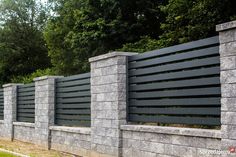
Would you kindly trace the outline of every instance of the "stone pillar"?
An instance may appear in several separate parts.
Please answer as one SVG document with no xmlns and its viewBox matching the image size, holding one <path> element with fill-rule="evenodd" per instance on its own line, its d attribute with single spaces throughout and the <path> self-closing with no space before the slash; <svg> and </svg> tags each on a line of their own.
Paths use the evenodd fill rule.
<svg viewBox="0 0 236 157">
<path fill-rule="evenodd" d="M 19 84 L 5 84 L 4 86 L 3 84 L 4 96 L 4 132 L 4 138 L 5 138 L 12 141 L 13 139 L 14 132 L 13 127 L 13 122 L 16 121 L 16 117 L 17 99 L 17 85 L 21 85 Z"/>
<path fill-rule="evenodd" d="M 51 148 L 50 147 L 50 133 L 49 126 L 54 125 L 54 119 L 55 89 L 55 80 L 56 78 L 60 78 L 60 76 L 42 76 L 44 77 L 39 77 L 34 79 L 35 83 L 35 144 L 37 144 L 47 149 Z"/>
<path fill-rule="evenodd" d="M 117 157 L 121 156 L 121 136 L 120 125 L 126 124 L 126 112 L 127 78 L 127 56 L 133 55 L 137 53 L 113 52 L 107 54 L 91 58 L 89 60 L 91 64 L 91 92 L 92 96 L 91 101 L 91 156 L 96 157 L 96 156 Z"/>
<path fill-rule="evenodd" d="M 221 74 L 221 89 L 222 93 L 221 104 L 221 120 L 222 142 L 222 150 L 230 149 L 228 148 L 231 147 L 236 147 L 236 21 L 226 23 L 222 24 L 216 26 L 216 29 L 219 33 L 220 46 L 220 50 Z"/>
</svg>

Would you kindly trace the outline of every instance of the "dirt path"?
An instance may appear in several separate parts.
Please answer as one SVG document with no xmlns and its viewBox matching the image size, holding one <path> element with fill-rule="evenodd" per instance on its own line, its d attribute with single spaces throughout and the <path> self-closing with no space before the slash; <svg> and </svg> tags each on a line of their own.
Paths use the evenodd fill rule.
<svg viewBox="0 0 236 157">
<path fill-rule="evenodd" d="M 46 150 L 36 145 L 28 143 L 17 141 L 15 140 L 12 142 L 1 139 L 0 140 L 0 148 L 6 149 L 15 152 L 20 153 L 25 155 L 29 155 L 31 157 L 75 157 L 77 156 L 65 153 L 52 150 Z"/>
</svg>

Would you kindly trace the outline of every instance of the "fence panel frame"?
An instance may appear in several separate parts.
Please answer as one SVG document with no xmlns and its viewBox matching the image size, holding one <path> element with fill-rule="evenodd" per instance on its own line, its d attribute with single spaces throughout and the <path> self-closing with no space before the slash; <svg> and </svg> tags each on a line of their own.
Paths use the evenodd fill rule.
<svg viewBox="0 0 236 157">
<path fill-rule="evenodd" d="M 128 66 L 127 73 L 128 71 L 127 87 L 128 91 L 127 96 L 128 107 L 127 108 L 127 119 L 129 122 L 140 123 L 154 123 L 177 124 L 204 125 L 220 125 L 220 97 L 221 93 L 220 80 L 220 68 L 219 45 L 219 36 L 213 37 L 191 42 L 165 48 L 128 57 Z M 184 118 L 187 114 L 182 112 L 176 112 L 184 108 L 198 107 L 202 108 L 204 107 L 212 112 L 216 110 L 216 113 L 211 113 L 205 116 L 213 116 L 204 119 L 203 114 L 197 112 L 201 112 L 198 109 L 187 116 L 193 116 Z M 187 98 L 187 96 L 192 99 L 198 101 L 199 98 L 199 106 L 195 101 L 191 106 L 191 100 Z M 171 108 L 175 110 L 174 106 L 177 107 L 175 112 L 168 112 Z M 143 110 L 143 113 L 135 112 L 134 107 L 140 111 Z M 153 112 L 153 107 L 160 110 L 156 113 Z M 206 95 L 209 95 L 209 100 L 204 100 Z M 202 93 L 206 93 L 203 97 Z M 144 116 L 142 120 L 142 115 Z"/>
<path fill-rule="evenodd" d="M 23 122 L 34 123 L 35 121 L 35 83 L 28 83 L 30 84 L 26 84 L 18 86 L 17 87 L 17 98 L 16 115 L 16 121 L 19 122 Z"/>
<path fill-rule="evenodd" d="M 55 118 L 54 116 L 55 121 L 55 125 L 59 125 L 80 127 L 90 127 L 91 123 L 91 100 L 90 73 L 85 73 L 83 74 L 75 75 L 56 79 L 55 86 Z M 79 112 L 76 113 L 75 110 Z"/>
</svg>

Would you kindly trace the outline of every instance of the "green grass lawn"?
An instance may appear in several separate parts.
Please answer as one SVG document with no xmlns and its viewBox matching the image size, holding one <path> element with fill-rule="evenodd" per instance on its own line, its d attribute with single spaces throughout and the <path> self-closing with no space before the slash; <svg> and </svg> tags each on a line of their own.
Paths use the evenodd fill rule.
<svg viewBox="0 0 236 157">
<path fill-rule="evenodd" d="M 17 156 L 4 152 L 0 152 L 0 157 L 15 157 Z"/>
</svg>

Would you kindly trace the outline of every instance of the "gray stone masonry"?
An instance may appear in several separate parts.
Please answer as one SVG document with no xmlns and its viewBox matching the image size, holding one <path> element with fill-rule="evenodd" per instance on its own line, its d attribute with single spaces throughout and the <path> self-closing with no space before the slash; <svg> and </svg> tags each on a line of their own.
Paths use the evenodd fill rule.
<svg viewBox="0 0 236 157">
<path fill-rule="evenodd" d="M 8 140 L 13 140 L 13 122 L 16 121 L 16 112 L 17 94 L 17 85 L 21 85 L 19 84 L 5 84 L 4 86 L 3 84 L 4 92 L 4 130 L 3 137 Z"/>
<path fill-rule="evenodd" d="M 55 80 L 56 78 L 60 78 L 62 76 L 42 76 L 44 77 L 39 77 L 34 79 L 35 83 L 35 143 L 47 149 L 51 148 L 50 147 L 50 133 L 49 126 L 54 125 L 54 117 L 55 91 Z"/>
<path fill-rule="evenodd" d="M 78 155 L 84 157 L 89 157 L 90 155 L 91 137 L 90 134 L 91 130 L 90 128 L 74 127 L 56 126 L 52 126 L 51 128 L 50 126 L 51 134 L 51 149 L 67 152 Z"/>
<path fill-rule="evenodd" d="M 221 150 L 221 130 L 198 129 L 190 128 L 167 127 L 159 126 L 137 125 L 121 125 L 122 135 L 122 144 L 123 146 L 122 157 L 219 157 L 221 156 L 216 154 L 212 155 L 207 154 L 207 151 L 216 150 Z"/>
<path fill-rule="evenodd" d="M 32 142 L 34 141 L 35 133 L 35 124 L 33 123 L 17 122 L 13 122 L 14 136 L 14 140 L 17 140 L 25 142 Z"/>
<path fill-rule="evenodd" d="M 0 136 L 2 139 L 4 132 L 4 121 L 2 120 L 0 120 Z"/>
<path fill-rule="evenodd" d="M 91 92 L 92 96 L 91 101 L 91 156 L 112 156 L 117 157 L 121 156 L 121 150 L 122 146 L 120 125 L 126 124 L 126 88 L 127 66 L 127 56 L 134 55 L 135 53 L 116 52 L 112 52 L 107 54 L 88 59 L 91 64 Z"/>
<path fill-rule="evenodd" d="M 216 29 L 219 33 L 220 47 L 220 51 L 221 73 L 221 88 L 222 92 L 221 105 L 221 117 L 222 145 L 222 149 L 227 149 L 231 146 L 232 146 L 236 147 L 236 21 L 226 23 L 222 24 L 216 26 Z"/>
</svg>

